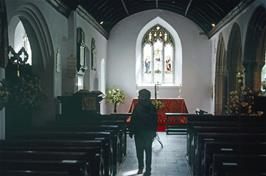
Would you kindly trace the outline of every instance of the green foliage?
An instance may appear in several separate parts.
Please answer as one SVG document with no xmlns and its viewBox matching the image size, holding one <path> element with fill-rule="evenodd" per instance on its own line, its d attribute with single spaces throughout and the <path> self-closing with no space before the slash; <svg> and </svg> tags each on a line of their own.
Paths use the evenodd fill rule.
<svg viewBox="0 0 266 176">
<path fill-rule="evenodd" d="M 13 108 L 32 111 L 36 110 L 40 108 L 42 103 L 45 98 L 44 94 L 41 87 L 40 78 L 32 72 L 31 67 L 31 66 L 27 64 L 25 65 L 21 65 L 18 67 L 14 65 L 10 65 L 8 72 L 11 73 L 7 75 L 7 86 L 10 93 L 8 104 L 9 107 L 13 107 Z"/>
<path fill-rule="evenodd" d="M 158 100 L 153 100 L 151 101 L 153 105 L 154 105 L 157 110 L 164 107 L 164 105 L 162 101 Z"/>
</svg>

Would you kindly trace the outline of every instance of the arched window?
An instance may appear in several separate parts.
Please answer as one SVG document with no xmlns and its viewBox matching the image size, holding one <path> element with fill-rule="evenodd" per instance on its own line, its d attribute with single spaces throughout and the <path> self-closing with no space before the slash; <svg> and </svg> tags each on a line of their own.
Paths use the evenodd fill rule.
<svg viewBox="0 0 266 176">
<path fill-rule="evenodd" d="M 27 34 L 23 25 L 21 21 L 20 20 L 15 29 L 14 40 L 14 49 L 16 52 L 20 52 L 19 51 L 23 46 L 28 54 L 28 58 L 27 63 L 31 65 L 32 65 L 32 52 L 29 40 Z"/>
<path fill-rule="evenodd" d="M 265 83 L 266 85 L 266 53 L 265 56 L 265 63 L 262 69 L 261 75 L 261 79 L 262 85 L 261 83 L 262 87 Z"/>
<path fill-rule="evenodd" d="M 158 83 L 162 86 L 176 87 L 177 86 L 182 87 L 182 46 L 180 38 L 176 30 L 168 23 L 164 19 L 157 17 L 145 24 L 140 31 L 137 38 L 136 43 L 136 86 L 138 87 L 153 86 Z"/>
<path fill-rule="evenodd" d="M 76 83 L 78 90 L 84 89 L 84 78 L 85 72 L 87 68 L 86 63 L 86 58 L 87 52 L 86 54 L 87 48 L 87 46 L 85 44 L 85 35 L 84 31 L 80 28 L 77 28 L 77 83 Z"/>
<path fill-rule="evenodd" d="M 158 83 L 164 85 L 173 85 L 175 82 L 175 66 L 174 68 L 175 62 L 175 47 L 173 39 L 170 33 L 162 26 L 157 24 L 148 30 L 145 34 L 142 41 L 142 84 L 154 84 Z"/>
</svg>

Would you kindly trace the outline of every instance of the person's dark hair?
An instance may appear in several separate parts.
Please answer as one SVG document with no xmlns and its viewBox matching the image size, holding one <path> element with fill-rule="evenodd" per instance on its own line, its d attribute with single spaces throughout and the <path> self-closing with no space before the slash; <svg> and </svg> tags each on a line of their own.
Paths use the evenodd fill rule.
<svg viewBox="0 0 266 176">
<path fill-rule="evenodd" d="M 141 89 L 139 92 L 139 94 L 138 98 L 141 100 L 149 100 L 151 97 L 151 92 L 149 90 L 145 89 Z"/>
</svg>

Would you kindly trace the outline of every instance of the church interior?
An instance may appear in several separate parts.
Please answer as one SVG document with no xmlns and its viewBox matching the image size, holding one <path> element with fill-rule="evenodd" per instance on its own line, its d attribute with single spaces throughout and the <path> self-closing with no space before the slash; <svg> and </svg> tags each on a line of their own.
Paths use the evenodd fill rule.
<svg viewBox="0 0 266 176">
<path fill-rule="evenodd" d="M 134 108 L 138 105 L 138 92 L 144 88 L 151 92 L 151 101 L 157 112 L 157 132 L 152 144 L 152 176 L 258 176 L 266 174 L 266 29 L 266 0 L 103 0 L 0 0 L 0 176 L 130 176 L 137 175 L 138 167 L 134 138 L 129 137 L 128 127 L 132 120 Z"/>
</svg>

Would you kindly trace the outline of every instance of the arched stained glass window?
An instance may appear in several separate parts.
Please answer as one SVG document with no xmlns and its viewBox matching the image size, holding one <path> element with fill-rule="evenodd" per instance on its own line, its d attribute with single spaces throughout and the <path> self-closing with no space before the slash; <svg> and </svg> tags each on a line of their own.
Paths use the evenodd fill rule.
<svg viewBox="0 0 266 176">
<path fill-rule="evenodd" d="M 169 32 L 166 29 L 159 25 L 156 25 L 149 29 L 146 33 L 143 38 L 142 45 L 142 51 L 143 49 L 142 58 L 142 83 L 147 84 L 153 84 L 157 83 L 162 84 L 174 84 L 174 79 L 175 81 L 174 74 L 175 73 L 174 66 L 174 60 L 175 56 L 174 49 L 174 44 L 173 39 Z"/>
<path fill-rule="evenodd" d="M 28 54 L 28 57 L 27 64 L 32 65 L 32 52 L 30 43 L 25 29 L 22 22 L 20 20 L 15 29 L 14 38 L 14 50 L 18 53 L 23 46 Z"/>
</svg>

